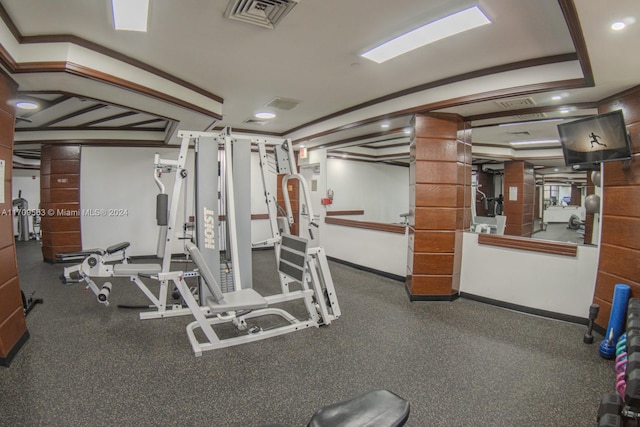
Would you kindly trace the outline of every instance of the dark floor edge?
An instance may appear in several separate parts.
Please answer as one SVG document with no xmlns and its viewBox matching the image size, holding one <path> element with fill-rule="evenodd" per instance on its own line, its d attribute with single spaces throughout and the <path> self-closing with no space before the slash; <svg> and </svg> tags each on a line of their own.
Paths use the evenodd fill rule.
<svg viewBox="0 0 640 427">
<path fill-rule="evenodd" d="M 341 264 L 360 270 L 372 273 L 381 276 L 394 280 L 401 282 L 405 282 L 406 278 L 403 276 L 401 276 L 390 273 L 364 266 L 340 259 L 329 256 L 327 256 L 327 259 L 337 263 Z"/>
<path fill-rule="evenodd" d="M 5 358 L 0 358 L 0 366 L 5 367 L 9 367 L 11 363 L 19 351 L 29 339 L 30 335 L 27 329 L 25 332 L 10 351 Z"/>
<path fill-rule="evenodd" d="M 460 297 L 492 305 L 511 310 L 548 318 L 579 324 L 586 325 L 588 324 L 588 319 L 576 316 L 539 309 L 529 307 L 497 300 L 463 292 L 461 292 Z"/>
<path fill-rule="evenodd" d="M 458 299 L 460 295 L 457 293 L 450 295 L 415 295 L 411 294 L 411 292 L 409 288 L 408 283 L 405 283 L 404 289 L 411 302 L 420 301 L 445 301 L 449 302 L 454 301 Z"/>
</svg>

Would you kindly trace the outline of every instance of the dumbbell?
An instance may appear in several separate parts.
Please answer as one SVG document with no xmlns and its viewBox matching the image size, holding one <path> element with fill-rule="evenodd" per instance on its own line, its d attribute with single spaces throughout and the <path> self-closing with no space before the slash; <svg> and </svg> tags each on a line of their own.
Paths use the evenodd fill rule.
<svg viewBox="0 0 640 427">
<path fill-rule="evenodd" d="M 603 396 L 603 397 L 598 408 L 597 422 L 599 427 L 622 426 L 622 419 L 620 415 L 623 405 L 622 397 L 615 393 L 610 393 Z"/>
<path fill-rule="evenodd" d="M 626 373 L 626 385 L 624 399 L 625 404 L 633 408 L 640 408 L 640 368 L 629 369 L 629 364 Z"/>
<path fill-rule="evenodd" d="M 622 417 L 619 415 L 610 414 L 606 414 L 598 420 L 598 427 L 623 427 Z"/>
<path fill-rule="evenodd" d="M 636 329 L 632 329 L 627 332 L 626 345 L 626 351 L 628 355 L 630 355 L 636 352 L 640 352 L 640 330 Z"/>
<path fill-rule="evenodd" d="M 627 312 L 628 313 L 640 313 L 640 299 L 638 298 L 630 298 L 628 303 Z"/>
<path fill-rule="evenodd" d="M 629 331 L 636 329 L 636 330 L 640 330 L 640 313 L 633 312 L 635 313 L 630 313 L 627 315 L 626 324 L 626 330 Z"/>
<path fill-rule="evenodd" d="M 598 314 L 599 310 L 599 304 L 592 304 L 589 309 L 589 316 L 588 329 L 583 338 L 583 342 L 586 344 L 593 344 L 594 338 L 592 332 L 594 325 L 594 321 Z"/>
</svg>

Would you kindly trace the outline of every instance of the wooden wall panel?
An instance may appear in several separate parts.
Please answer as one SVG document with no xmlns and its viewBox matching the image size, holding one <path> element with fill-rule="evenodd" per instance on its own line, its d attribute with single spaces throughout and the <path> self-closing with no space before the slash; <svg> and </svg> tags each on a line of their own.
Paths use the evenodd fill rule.
<svg viewBox="0 0 640 427">
<path fill-rule="evenodd" d="M 447 207 L 456 208 L 458 205 L 458 190 L 456 185 L 446 185 L 424 184 L 414 184 L 415 188 L 415 194 L 414 198 L 416 207 Z"/>
<path fill-rule="evenodd" d="M 0 318 L 6 319 L 12 315 L 17 310 L 15 309 L 22 305 L 21 293 L 18 284 L 18 277 L 14 275 L 11 279 L 5 282 L 0 285 Z"/>
<path fill-rule="evenodd" d="M 4 188 L 4 202 L 0 204 L 0 223 L 0 365 L 8 366 L 19 349 L 29 337 L 21 298 L 15 248 L 12 214 L 12 201 L 13 197 L 11 184 L 13 153 L 13 142 L 15 113 L 13 108 L 8 101 L 16 96 L 17 88 L 15 83 L 3 76 L 0 80 L 0 157 L 5 163 L 5 169 L 1 184 Z"/>
<path fill-rule="evenodd" d="M 453 162 L 423 161 L 418 161 L 416 165 L 416 183 L 448 184 L 456 185 L 458 180 L 458 175 L 457 163 Z"/>
<path fill-rule="evenodd" d="M 410 219 L 408 257 L 406 286 L 411 299 L 452 299 L 457 295 L 459 288 L 461 261 L 462 231 L 468 230 L 470 225 L 471 175 L 471 156 L 470 133 L 467 125 L 454 115 L 417 115 L 414 119 L 415 136 L 410 145 L 411 160 L 410 171 L 410 211 L 414 217 Z"/>
<path fill-rule="evenodd" d="M 299 181 L 296 179 L 290 179 L 287 184 L 288 186 L 287 190 L 289 194 L 293 218 L 294 218 L 294 224 L 290 225 L 290 230 L 292 235 L 298 235 L 299 229 Z M 285 201 L 282 189 L 282 181 L 285 175 L 279 174 L 277 177 L 277 197 L 276 195 L 277 203 L 283 208 L 285 208 Z"/>
<path fill-rule="evenodd" d="M 414 214 L 415 220 L 414 227 L 419 230 L 429 230 L 456 229 L 459 220 L 462 221 L 462 212 L 454 208 L 429 208 L 417 207 Z"/>
<path fill-rule="evenodd" d="M 505 234 L 526 237 L 531 237 L 533 229 L 535 188 L 535 177 L 532 165 L 526 162 L 520 161 L 505 162 L 504 175 L 504 214 L 507 218 L 505 230 Z M 513 200 L 510 199 L 510 189 L 513 188 L 517 191 L 517 199 Z"/>
<path fill-rule="evenodd" d="M 415 252 L 444 253 L 453 253 L 455 249 L 455 231 L 428 231 L 412 230 L 414 237 L 414 246 L 413 248 Z"/>
<path fill-rule="evenodd" d="M 57 145 L 53 146 L 43 146 L 42 155 L 42 164 L 47 166 L 41 168 L 41 207 L 47 214 L 41 221 L 42 243 L 42 253 L 45 261 L 57 262 L 56 253 L 74 251 L 82 249 L 80 222 L 80 165 L 81 149 L 79 145 Z"/>
<path fill-rule="evenodd" d="M 640 214 L 640 158 L 634 157 L 628 161 L 607 162 L 603 164 L 603 174 L 602 193 L 603 203 L 601 215 L 601 243 L 594 302 L 600 305 L 600 313 L 595 322 L 600 326 L 606 329 L 615 284 L 619 283 L 631 286 L 631 297 L 640 298 L 640 245 L 637 241 L 639 232 Z M 632 138 L 632 149 L 634 153 L 640 152 L 640 87 L 598 107 L 600 113 L 621 109 L 625 117 L 625 121 Z"/>
<path fill-rule="evenodd" d="M 603 222 L 601 232 L 601 243 L 613 246 L 623 247 L 638 250 L 640 250 L 640 217 L 625 217 L 609 216 L 606 222 Z"/>
</svg>

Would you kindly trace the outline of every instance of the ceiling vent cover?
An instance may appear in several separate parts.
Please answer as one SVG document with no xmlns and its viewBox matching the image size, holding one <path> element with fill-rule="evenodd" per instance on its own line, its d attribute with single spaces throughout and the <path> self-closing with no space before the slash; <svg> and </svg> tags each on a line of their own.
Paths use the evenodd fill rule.
<svg viewBox="0 0 640 427">
<path fill-rule="evenodd" d="M 298 4 L 299 0 L 230 0 L 224 15 L 227 18 L 241 21 L 266 28 L 274 29 L 285 16 Z"/>
<path fill-rule="evenodd" d="M 509 99 L 506 100 L 496 101 L 498 105 L 505 109 L 510 109 L 528 107 L 536 105 L 534 100 L 530 96 L 525 98 Z"/>
<path fill-rule="evenodd" d="M 283 98 L 281 97 L 276 97 L 264 105 L 267 107 L 271 107 L 276 108 L 282 110 L 290 110 L 297 106 L 297 105 L 302 102 L 294 99 Z"/>
<path fill-rule="evenodd" d="M 268 121 L 269 120 L 265 120 L 256 118 L 248 118 L 242 122 L 246 124 L 261 125 L 265 125 Z"/>
<path fill-rule="evenodd" d="M 547 117 L 545 113 L 530 113 L 532 114 L 515 115 L 514 117 L 520 120 L 531 120 L 544 119 Z"/>
</svg>

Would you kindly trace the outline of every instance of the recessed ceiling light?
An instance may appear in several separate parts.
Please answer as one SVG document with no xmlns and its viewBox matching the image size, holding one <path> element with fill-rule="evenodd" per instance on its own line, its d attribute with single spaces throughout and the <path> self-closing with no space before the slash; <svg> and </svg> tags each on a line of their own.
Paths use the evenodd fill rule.
<svg viewBox="0 0 640 427">
<path fill-rule="evenodd" d="M 475 6 L 445 17 L 427 24 L 386 42 L 360 55 L 375 62 L 381 63 L 418 48 L 437 41 L 471 29 L 491 23 L 491 22 L 479 7 Z"/>
<path fill-rule="evenodd" d="M 615 31 L 619 31 L 625 28 L 626 27 L 626 23 L 621 21 L 618 21 L 611 24 L 611 29 Z"/>
<path fill-rule="evenodd" d="M 37 103 L 30 101 L 17 101 L 15 104 L 16 107 L 20 109 L 27 110 L 34 110 L 39 108 L 39 106 Z"/>
<path fill-rule="evenodd" d="M 149 4 L 149 0 L 111 0 L 113 13 L 114 27 L 117 30 L 138 31 L 143 32 L 147 32 L 147 21 Z"/>
<path fill-rule="evenodd" d="M 388 123 L 384 123 L 380 125 L 382 126 L 380 127 L 384 128 L 388 128 L 390 125 Z"/>
<path fill-rule="evenodd" d="M 560 170 L 558 168 L 554 168 L 554 171 L 557 172 Z"/>
<path fill-rule="evenodd" d="M 510 142 L 510 145 L 527 145 L 544 144 L 559 143 L 560 141 L 556 139 L 550 139 L 546 140 L 536 140 L 524 141 Z"/>
<path fill-rule="evenodd" d="M 554 97 L 553 95 L 551 99 L 554 100 L 561 100 L 562 98 L 562 96 L 560 95 L 555 95 Z"/>
<path fill-rule="evenodd" d="M 305 148 L 305 146 L 306 145 L 302 144 L 298 147 L 303 148 Z"/>
<path fill-rule="evenodd" d="M 276 117 L 276 114 L 271 112 L 259 112 L 254 115 L 256 118 L 263 119 L 272 119 Z"/>
<path fill-rule="evenodd" d="M 411 132 L 411 128 L 405 128 L 404 131 L 405 134 L 410 134 Z"/>
</svg>

